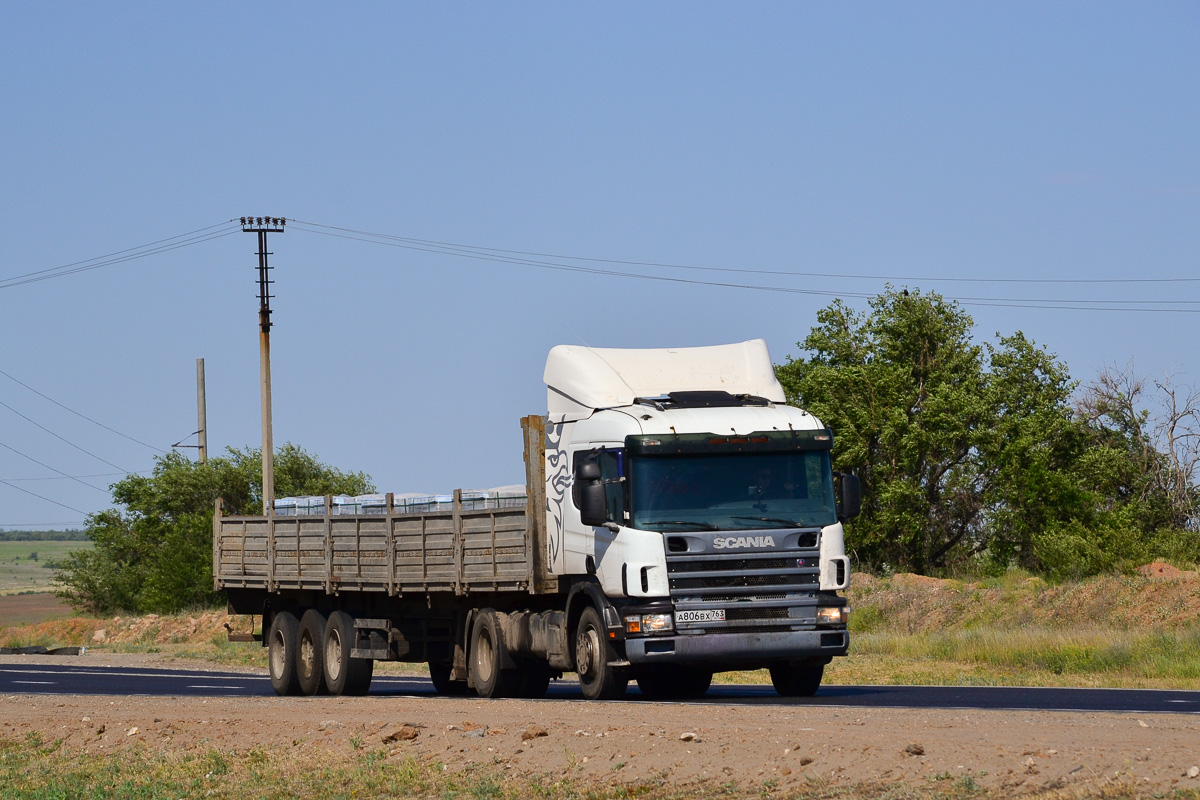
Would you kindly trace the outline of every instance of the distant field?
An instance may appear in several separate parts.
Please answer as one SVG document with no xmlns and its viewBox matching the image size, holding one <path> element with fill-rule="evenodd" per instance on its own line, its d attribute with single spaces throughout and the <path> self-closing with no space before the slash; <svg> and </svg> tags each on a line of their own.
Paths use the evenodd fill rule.
<svg viewBox="0 0 1200 800">
<path fill-rule="evenodd" d="M 92 542 L 62 541 L 0 541 L 0 595 L 29 591 L 52 591 L 51 582 L 55 572 L 46 565 L 63 558 L 73 551 L 91 548 Z"/>
<path fill-rule="evenodd" d="M 68 617 L 74 613 L 72 607 L 62 601 L 53 594 L 42 593 L 0 596 L 0 629 L 16 626 L 32 625 Z"/>
</svg>

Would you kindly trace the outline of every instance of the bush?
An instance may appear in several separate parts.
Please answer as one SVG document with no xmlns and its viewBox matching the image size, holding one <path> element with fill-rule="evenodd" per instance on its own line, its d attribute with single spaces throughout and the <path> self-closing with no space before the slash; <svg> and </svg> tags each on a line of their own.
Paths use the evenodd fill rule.
<svg viewBox="0 0 1200 800">
<path fill-rule="evenodd" d="M 185 608 L 215 604 L 221 597 L 213 591 L 212 560 L 212 527 L 215 499 L 222 497 L 228 514 L 262 513 L 261 450 L 227 450 L 227 455 L 196 464 L 174 451 L 159 458 L 150 477 L 131 475 L 111 486 L 114 501 L 124 509 L 111 509 L 88 516 L 85 530 L 95 547 L 71 554 L 58 565 L 58 595 L 77 607 L 96 612 L 171 613 Z M 275 457 L 276 495 L 363 494 L 374 490 L 367 474 L 343 472 L 325 464 L 293 444 L 284 444 Z"/>
</svg>

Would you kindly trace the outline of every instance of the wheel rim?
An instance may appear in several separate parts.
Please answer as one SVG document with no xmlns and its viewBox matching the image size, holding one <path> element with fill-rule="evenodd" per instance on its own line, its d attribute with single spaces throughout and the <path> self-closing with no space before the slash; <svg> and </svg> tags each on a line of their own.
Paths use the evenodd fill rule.
<svg viewBox="0 0 1200 800">
<path fill-rule="evenodd" d="M 340 676 L 342 649 L 342 644 L 339 631 L 335 629 L 331 629 L 327 635 L 325 658 L 326 670 L 330 678 L 335 682 Z"/>
<path fill-rule="evenodd" d="M 578 638 L 576 658 L 577 673 L 583 677 L 589 678 L 593 677 L 597 667 L 597 656 L 600 644 L 598 634 L 594 627 L 588 626 Z"/>
<path fill-rule="evenodd" d="M 484 628 L 481 632 L 476 645 L 476 661 L 479 677 L 485 682 L 490 680 L 493 674 L 495 659 L 494 646 L 488 631 Z"/>
<path fill-rule="evenodd" d="M 311 638 L 307 636 L 303 636 L 301 640 L 299 651 L 299 665 L 306 679 L 313 675 L 315 668 L 315 657 L 316 649 Z"/>
<path fill-rule="evenodd" d="M 269 651 L 270 668 L 272 676 L 277 679 L 281 678 L 285 670 L 288 656 L 286 645 L 282 631 L 277 631 L 273 637 Z"/>
</svg>

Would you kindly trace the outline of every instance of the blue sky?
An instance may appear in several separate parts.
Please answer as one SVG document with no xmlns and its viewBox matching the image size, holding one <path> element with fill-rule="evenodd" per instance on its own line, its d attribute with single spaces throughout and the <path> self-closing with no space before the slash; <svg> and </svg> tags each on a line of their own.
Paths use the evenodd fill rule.
<svg viewBox="0 0 1200 800">
<path fill-rule="evenodd" d="M 210 449 L 260 442 L 254 237 L 239 232 L 128 262 L 19 286 L 4 281 L 258 213 L 416 239 L 592 258 L 798 274 L 774 275 L 575 262 L 619 271 L 821 292 L 762 291 L 599 275 L 456 257 L 324 235 L 298 225 L 271 239 L 275 284 L 273 348 L 276 442 L 294 441 L 339 467 L 369 471 L 382 491 L 440 491 L 521 481 L 519 416 L 545 411 L 542 365 L 554 343 L 641 347 L 705 345 L 763 337 L 780 363 L 813 326 L 815 312 L 839 296 L 859 308 L 888 281 L 964 299 L 981 341 L 1020 330 L 1061 357 L 1081 382 L 1109 363 L 1196 383 L 1195 340 L 1196 310 L 1200 185 L 1200 9 L 1193 3 L 629 4 L 6 4 L 0 5 L 0 337 L 0 526 L 75 525 L 106 505 L 113 471 L 150 469 L 156 451 L 80 418 L 11 379 L 134 439 L 164 449 L 195 431 L 195 358 L 206 358 Z M 1026 308 L 1047 301 L 1161 302 L 1154 312 Z M 1139 283 L 995 283 L 962 279 L 1159 280 Z"/>
</svg>

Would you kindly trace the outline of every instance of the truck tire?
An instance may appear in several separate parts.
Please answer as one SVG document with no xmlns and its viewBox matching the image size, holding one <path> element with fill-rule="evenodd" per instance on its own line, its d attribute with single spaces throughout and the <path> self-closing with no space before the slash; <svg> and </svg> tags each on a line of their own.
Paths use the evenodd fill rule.
<svg viewBox="0 0 1200 800">
<path fill-rule="evenodd" d="M 504 645 L 496 613 L 493 609 L 484 609 L 476 614 L 472 630 L 469 658 L 471 681 L 477 694 L 481 697 L 489 698 L 514 697 L 519 686 L 519 676 L 515 670 L 502 668 L 505 654 Z"/>
<path fill-rule="evenodd" d="M 296 670 L 299 689 L 302 694 L 310 696 L 325 692 L 324 675 L 323 646 L 326 620 L 325 616 L 315 609 L 309 609 L 304 612 L 299 624 L 296 650 Z"/>
<path fill-rule="evenodd" d="M 652 700 L 672 700 L 693 699 L 703 696 L 709 689 L 713 675 L 713 671 L 694 667 L 672 667 L 664 665 L 648 668 L 637 675 L 637 684 L 643 695 Z"/>
<path fill-rule="evenodd" d="M 281 696 L 288 696 L 300 694 L 297 670 L 297 647 L 299 623 L 295 615 L 287 610 L 273 614 L 268 636 L 268 662 L 271 684 L 276 693 Z"/>
<path fill-rule="evenodd" d="M 811 697 L 817 692 L 823 676 L 824 664 L 814 664 L 802 661 L 788 661 L 780 664 L 772 665 L 769 670 L 773 685 L 779 695 L 786 697 Z"/>
<path fill-rule="evenodd" d="M 611 666 L 615 656 L 606 639 L 605 629 L 598 611 L 591 605 L 582 612 L 576 631 L 575 642 L 575 653 L 576 671 L 584 697 L 593 700 L 617 700 L 625 694 L 629 680 L 628 676 Z"/>
<path fill-rule="evenodd" d="M 452 665 L 444 662 L 429 662 L 430 679 L 434 686 L 435 690 L 438 694 L 449 696 L 465 696 L 471 692 L 466 681 L 456 680 L 451 680 Z"/>
<path fill-rule="evenodd" d="M 552 671 L 546 662 L 538 660 L 525 662 L 519 666 L 519 681 L 516 693 L 517 697 L 525 699 L 536 699 L 544 697 L 549 685 L 552 675 Z"/>
<path fill-rule="evenodd" d="M 325 626 L 323 649 L 323 658 L 326 687 L 330 694 L 337 696 L 358 696 L 367 694 L 371 681 L 374 661 L 370 659 L 352 658 L 351 654 L 357 637 L 352 616 L 345 611 L 337 610 L 330 615 Z"/>
</svg>

